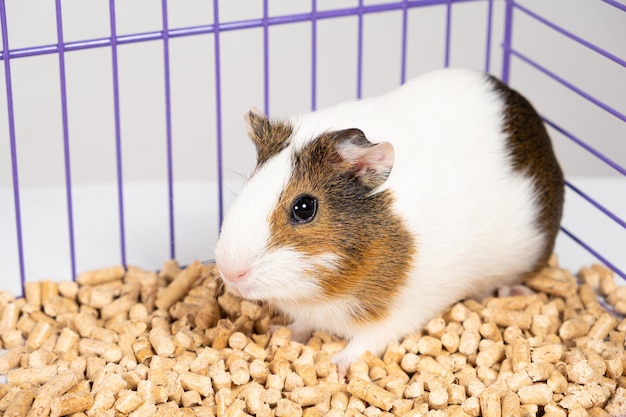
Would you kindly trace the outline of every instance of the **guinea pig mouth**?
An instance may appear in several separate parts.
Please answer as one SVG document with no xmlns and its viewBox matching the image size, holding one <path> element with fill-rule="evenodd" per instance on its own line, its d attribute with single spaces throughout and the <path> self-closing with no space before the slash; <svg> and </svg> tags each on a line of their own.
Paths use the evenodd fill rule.
<svg viewBox="0 0 626 417">
<path fill-rule="evenodd" d="M 226 292 L 229 292 L 236 296 L 245 298 L 243 294 L 241 292 L 239 288 L 241 286 L 232 283 L 227 279 L 222 276 L 220 277 L 224 286 Z"/>
<path fill-rule="evenodd" d="M 282 298 L 279 298 L 274 297 L 275 295 L 271 289 L 264 289 L 261 287 L 248 282 L 242 282 L 234 283 L 222 278 L 226 290 L 234 295 L 247 300 L 273 303 Z M 287 299 L 291 299 L 291 297 L 286 297 Z"/>
<path fill-rule="evenodd" d="M 237 289 L 237 288 L 224 282 L 224 284 L 226 292 L 229 292 L 236 296 L 244 298 L 243 297 L 241 294 Z"/>
<path fill-rule="evenodd" d="M 258 297 L 254 297 L 254 288 L 250 288 L 252 287 L 246 283 L 233 283 L 222 277 L 222 281 L 224 284 L 226 291 L 231 293 L 236 296 L 246 299 L 251 300 L 255 300 L 262 301 Z"/>
</svg>

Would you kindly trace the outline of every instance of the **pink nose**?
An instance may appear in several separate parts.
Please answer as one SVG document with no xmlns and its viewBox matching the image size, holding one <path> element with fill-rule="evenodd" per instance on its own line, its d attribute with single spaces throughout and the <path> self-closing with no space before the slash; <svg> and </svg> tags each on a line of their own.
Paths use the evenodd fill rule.
<svg viewBox="0 0 626 417">
<path fill-rule="evenodd" d="M 220 268 L 221 276 L 226 280 L 232 283 L 238 283 L 242 282 L 246 280 L 249 274 L 249 269 L 241 270 L 232 270 Z"/>
</svg>

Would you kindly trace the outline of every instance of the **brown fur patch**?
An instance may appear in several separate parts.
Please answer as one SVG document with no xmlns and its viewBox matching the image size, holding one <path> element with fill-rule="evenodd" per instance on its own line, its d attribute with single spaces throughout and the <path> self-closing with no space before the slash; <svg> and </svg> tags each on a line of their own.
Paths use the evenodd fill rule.
<svg viewBox="0 0 626 417">
<path fill-rule="evenodd" d="M 507 144 L 513 164 L 514 169 L 530 176 L 534 181 L 535 190 L 540 208 L 540 212 L 537 221 L 542 230 L 546 233 L 546 245 L 538 262 L 535 266 L 534 271 L 541 269 L 545 266 L 553 250 L 562 215 L 564 199 L 564 177 L 553 150 L 552 143 L 541 118 L 531 104 L 520 94 L 495 78 L 491 77 L 496 89 L 501 95 L 505 101 L 504 130 L 508 137 Z"/>
<path fill-rule="evenodd" d="M 290 246 L 296 250 L 314 256 L 331 253 L 338 256 L 339 271 L 333 271 L 322 268 L 303 272 L 321 283 L 324 300 L 341 299 L 357 302 L 358 306 L 353 318 L 355 322 L 370 322 L 384 318 L 395 298 L 407 281 L 415 248 L 413 238 L 401 219 L 392 212 L 393 196 L 390 190 L 372 194 L 367 182 L 355 178 L 355 167 L 341 158 L 335 146 L 349 131 L 324 133 L 308 144 L 294 156 L 293 173 L 289 183 L 283 191 L 277 208 L 272 215 L 269 248 Z M 291 206 L 294 199 L 303 194 L 308 194 L 318 199 L 318 208 L 316 216 L 309 224 L 294 224 L 291 220 Z M 311 304 L 321 300 L 310 299 Z"/>
<path fill-rule="evenodd" d="M 248 133 L 256 148 L 257 154 L 257 168 L 265 163 L 269 159 L 282 151 L 289 143 L 293 130 L 292 126 L 286 122 L 271 121 L 265 116 L 251 110 L 246 116 L 246 120 L 248 127 Z"/>
</svg>

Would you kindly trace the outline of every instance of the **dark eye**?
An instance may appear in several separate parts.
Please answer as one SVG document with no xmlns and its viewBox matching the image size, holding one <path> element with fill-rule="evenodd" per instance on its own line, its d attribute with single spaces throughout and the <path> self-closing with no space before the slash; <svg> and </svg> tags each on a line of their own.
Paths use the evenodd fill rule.
<svg viewBox="0 0 626 417">
<path fill-rule="evenodd" d="M 317 199 L 309 195 L 302 195 L 295 198 L 292 204 L 291 209 L 291 219 L 294 223 L 303 224 L 310 222 L 315 217 L 317 209 Z"/>
</svg>

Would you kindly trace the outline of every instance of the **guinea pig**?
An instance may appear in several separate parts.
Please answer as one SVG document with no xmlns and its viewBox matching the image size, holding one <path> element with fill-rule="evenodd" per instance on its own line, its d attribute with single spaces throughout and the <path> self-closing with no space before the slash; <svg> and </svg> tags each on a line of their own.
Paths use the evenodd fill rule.
<svg viewBox="0 0 626 417">
<path fill-rule="evenodd" d="M 265 301 L 290 317 L 293 340 L 306 341 L 312 331 L 323 330 L 347 339 L 347 345 L 331 359 L 344 371 L 366 351 L 381 355 L 388 344 L 418 330 L 453 303 L 469 296 L 482 296 L 501 286 L 512 285 L 545 266 L 552 252 L 561 219 L 564 196 L 564 178 L 540 116 L 523 96 L 492 76 L 469 69 L 445 69 L 424 74 L 386 94 L 280 120 L 272 120 L 255 110 L 246 115 L 249 135 L 256 148 L 257 164 L 224 219 L 214 256 L 226 289 L 244 298 Z"/>
</svg>

